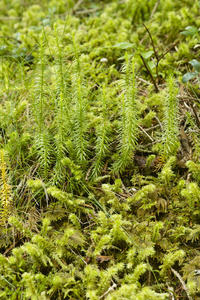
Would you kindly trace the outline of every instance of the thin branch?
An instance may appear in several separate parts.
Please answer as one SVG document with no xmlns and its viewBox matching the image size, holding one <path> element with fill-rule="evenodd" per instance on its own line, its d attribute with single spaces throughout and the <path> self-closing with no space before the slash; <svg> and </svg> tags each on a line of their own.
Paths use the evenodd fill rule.
<svg viewBox="0 0 200 300">
<path fill-rule="evenodd" d="M 148 85 L 152 84 L 151 83 L 137 76 L 135 77 L 142 82 L 146 83 Z"/>
<path fill-rule="evenodd" d="M 146 136 L 153 142 L 154 141 L 150 135 L 139 125 L 139 127 Z"/>
<path fill-rule="evenodd" d="M 175 300 L 174 296 L 173 292 L 174 293 L 173 287 L 168 286 L 169 293 L 171 297 L 171 300 Z"/>
<path fill-rule="evenodd" d="M 159 62 L 163 57 L 164 59 L 164 56 L 174 48 L 179 42 L 179 40 L 174 44 L 163 54 L 159 57 Z"/>
<path fill-rule="evenodd" d="M 160 2 L 160 0 L 158 0 L 155 4 L 149 19 L 151 19 L 156 11 L 158 6 Z"/>
<path fill-rule="evenodd" d="M 117 284 L 113 283 L 114 284 L 110 287 L 109 288 L 104 294 L 99 297 L 99 300 L 105 297 L 109 292 L 114 291 L 114 290 L 117 286 Z"/>
<path fill-rule="evenodd" d="M 200 127 L 200 121 L 197 113 L 195 108 L 196 104 L 193 104 L 192 107 L 192 109 L 194 113 L 199 129 Z"/>
<path fill-rule="evenodd" d="M 153 51 L 155 56 L 156 62 L 155 64 L 156 68 L 156 73 L 158 78 L 158 69 L 159 63 L 162 58 L 164 58 L 164 57 L 169 51 L 175 47 L 175 45 L 180 41 L 178 41 L 172 46 L 164 53 L 160 56 L 159 56 L 154 43 L 152 36 L 149 30 L 145 24 L 143 22 L 143 25 L 145 28 L 150 38 L 153 49 Z"/>
<path fill-rule="evenodd" d="M 73 10 L 74 13 L 81 4 L 84 0 L 80 0 L 74 5 Z"/>
<path fill-rule="evenodd" d="M 171 269 L 174 274 L 179 280 L 181 282 L 182 286 L 186 293 L 189 300 L 192 300 L 192 298 L 189 294 L 189 291 L 184 281 L 181 276 L 177 271 L 172 268 Z"/>
<path fill-rule="evenodd" d="M 159 125 L 161 124 L 156 124 L 156 125 L 146 128 L 146 132 L 153 130 L 161 126 Z"/>
<path fill-rule="evenodd" d="M 68 246 L 72 253 L 76 255 L 87 265 L 87 262 L 78 254 L 68 245 Z"/>
<path fill-rule="evenodd" d="M 145 60 L 141 54 L 139 54 L 143 62 L 144 66 L 146 69 L 151 78 L 154 85 L 154 87 L 157 94 L 159 91 L 159 90 L 155 81 L 155 79 L 154 79 L 152 74 L 147 65 Z"/>
<path fill-rule="evenodd" d="M 153 49 L 157 62 L 159 61 L 159 57 L 157 53 L 157 50 L 156 50 L 152 36 L 149 30 L 143 22 L 143 25 L 145 28 L 147 32 L 148 33 L 151 40 L 151 44 L 152 42 Z"/>
<path fill-rule="evenodd" d="M 160 1 L 161 0 L 158 0 L 155 4 L 151 14 L 149 20 L 152 18 L 155 13 Z M 146 37 L 147 36 L 147 32 L 146 32 L 139 44 L 141 45 Z"/>
<path fill-rule="evenodd" d="M 161 122 L 160 121 L 156 115 L 155 118 L 158 122 L 161 128 L 161 131 L 163 131 L 163 127 Z"/>
</svg>

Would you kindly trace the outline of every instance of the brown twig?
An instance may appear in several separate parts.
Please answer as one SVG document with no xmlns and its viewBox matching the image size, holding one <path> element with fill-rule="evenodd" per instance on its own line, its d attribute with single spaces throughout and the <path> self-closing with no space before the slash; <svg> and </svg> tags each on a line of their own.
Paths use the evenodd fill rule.
<svg viewBox="0 0 200 300">
<path fill-rule="evenodd" d="M 163 54 L 159 57 L 159 61 L 163 58 L 164 58 L 165 55 L 169 52 L 178 44 L 179 40 L 174 44 Z"/>
<path fill-rule="evenodd" d="M 189 293 L 189 291 L 184 281 L 181 276 L 177 271 L 172 268 L 171 269 L 172 271 L 177 278 L 178 278 L 182 285 L 182 287 L 185 291 L 189 300 L 192 300 L 192 298 Z"/>
<path fill-rule="evenodd" d="M 175 300 L 174 296 L 173 292 L 174 293 L 173 287 L 169 286 L 168 287 L 169 293 L 171 297 L 171 300 Z"/>
<path fill-rule="evenodd" d="M 155 4 L 151 14 L 150 16 L 150 20 L 151 19 L 156 11 L 157 8 L 159 4 L 160 0 L 158 0 Z"/>
<path fill-rule="evenodd" d="M 149 30 L 145 24 L 143 22 L 143 25 L 145 28 L 150 38 L 153 49 L 154 55 L 155 55 L 156 63 L 155 62 L 156 70 L 156 74 L 158 79 L 158 68 L 160 60 L 173 48 L 175 47 L 175 45 L 180 41 L 178 41 L 172 46 L 164 53 L 160 56 L 159 56 L 154 43 L 152 36 Z M 156 83 L 155 79 L 153 82 L 154 82 L 154 86 L 157 86 Z M 149 69 L 149 74 L 151 73 Z M 143 58 L 143 62 L 144 64 L 144 60 Z M 150 77 L 153 78 L 153 76 Z M 146 66 L 145 67 L 147 70 Z"/>
<path fill-rule="evenodd" d="M 161 126 L 159 125 L 161 124 L 157 124 L 155 125 L 154 125 L 145 129 L 147 131 L 145 132 L 151 131 Z"/>
<path fill-rule="evenodd" d="M 158 0 L 155 4 L 151 14 L 149 20 L 153 17 L 154 13 L 155 13 L 160 1 L 161 0 Z M 139 44 L 141 45 L 146 37 L 147 35 L 147 31 L 146 33 L 142 39 Z"/>
<path fill-rule="evenodd" d="M 142 82 L 147 84 L 148 85 L 152 84 L 151 83 L 137 76 L 135 77 Z"/>
<path fill-rule="evenodd" d="M 153 48 L 153 49 L 157 62 L 159 61 L 159 57 L 156 49 L 154 43 L 152 36 L 149 30 L 143 22 L 143 26 L 144 26 L 146 30 L 149 35 L 149 37 L 150 37 Z"/>
<path fill-rule="evenodd" d="M 15 240 L 14 243 L 8 248 L 6 250 L 3 254 L 3 256 L 4 256 L 8 255 L 6 254 L 10 252 L 9 251 L 13 249 L 20 240 L 19 238 L 16 242 Z"/>
<path fill-rule="evenodd" d="M 197 123 L 200 129 L 200 121 L 195 108 L 196 105 L 194 103 L 192 106 L 192 109 L 194 113 Z"/>
<path fill-rule="evenodd" d="M 154 79 L 152 74 L 147 65 L 145 60 L 141 54 L 139 54 L 143 62 L 144 66 L 151 78 L 156 92 L 157 94 L 159 91 L 159 90 L 155 81 L 155 79 Z"/>
</svg>

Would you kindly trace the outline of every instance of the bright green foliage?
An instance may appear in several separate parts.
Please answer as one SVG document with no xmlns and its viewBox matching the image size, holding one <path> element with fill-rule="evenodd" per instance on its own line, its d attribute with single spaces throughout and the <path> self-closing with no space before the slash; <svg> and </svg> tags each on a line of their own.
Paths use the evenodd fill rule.
<svg viewBox="0 0 200 300">
<path fill-rule="evenodd" d="M 168 160 L 163 167 L 161 173 L 160 171 L 159 177 L 160 181 L 167 186 L 170 186 L 170 184 L 174 178 L 175 176 L 174 171 L 173 173 L 172 168 L 175 163 L 176 158 L 172 156 L 168 159 Z"/>
<path fill-rule="evenodd" d="M 1 217 L 3 221 L 0 227 L 0 299 L 28 299 L 48 300 L 79 299 L 132 299 L 136 300 L 157 299 L 188 299 L 191 294 L 194 300 L 199 299 L 200 279 L 196 274 L 200 269 L 199 251 L 200 227 L 199 207 L 200 203 L 199 170 L 200 145 L 199 118 L 199 78 L 192 76 L 189 84 L 184 86 L 181 80 L 184 74 L 199 73 L 199 6 L 193 1 L 172 0 L 132 1 L 84 1 L 44 0 L 38 1 L 0 0 L 1 13 L 0 22 L 0 130 L 1 156 L 0 163 Z"/>
<path fill-rule="evenodd" d="M 184 197 L 186 197 L 186 198 L 191 209 L 195 209 L 195 203 L 200 203 L 200 189 L 198 185 L 196 184 L 198 183 L 193 182 L 191 183 L 189 183 L 186 187 L 186 188 L 181 191 L 183 192 L 181 192 Z"/>
<path fill-rule="evenodd" d="M 179 141 L 178 136 L 179 132 L 178 121 L 178 102 L 177 98 L 178 90 L 175 83 L 175 80 L 171 75 L 168 79 L 167 84 L 167 89 L 168 93 L 166 94 L 165 115 L 164 123 L 163 144 L 163 155 L 165 159 L 169 158 L 169 156 L 174 155 L 176 155 L 177 151 L 179 147 Z"/>
<path fill-rule="evenodd" d="M 58 28 L 57 24 L 54 24 L 55 37 L 56 47 L 55 52 L 56 58 L 56 62 L 54 66 L 55 86 L 55 114 L 56 112 L 54 127 L 55 125 L 55 133 L 54 137 L 56 153 L 56 160 L 55 164 L 53 177 L 52 179 L 54 183 L 58 185 L 63 183 L 66 175 L 65 169 L 61 162 L 65 155 L 67 151 L 66 146 L 66 140 L 69 135 L 71 127 L 71 122 L 69 114 L 69 101 L 70 95 L 68 86 L 69 84 L 69 76 L 64 62 L 63 55 L 62 37 L 63 33 Z"/>
<path fill-rule="evenodd" d="M 163 264 L 161 268 L 161 274 L 164 275 L 167 270 L 177 261 L 179 261 L 179 263 L 183 262 L 183 259 L 185 255 L 185 252 L 182 250 L 178 250 L 173 253 L 166 254 L 164 258 L 163 259 Z"/>
<path fill-rule="evenodd" d="M 189 124 L 193 129 L 190 133 L 190 136 L 192 141 L 193 151 L 193 160 L 196 162 L 198 162 L 200 154 L 200 139 L 198 130 L 198 126 L 195 121 L 193 116 L 188 112 L 186 112 L 187 121 Z"/>
<path fill-rule="evenodd" d="M 12 208 L 12 188 L 9 182 L 8 172 L 7 170 L 6 155 L 5 151 L 2 149 L 0 149 L 0 222 L 2 223 L 6 223 L 10 214 L 11 214 Z"/>
<path fill-rule="evenodd" d="M 156 188 L 157 187 L 153 184 L 148 184 L 150 185 L 146 185 L 143 187 L 137 192 L 135 194 L 133 197 L 129 198 L 128 202 L 131 203 L 138 202 L 136 201 L 141 201 L 142 205 L 142 208 L 146 209 L 150 208 L 156 204 L 156 199 L 149 199 L 149 194 L 154 192 Z"/>
<path fill-rule="evenodd" d="M 73 117 L 74 121 L 73 126 L 73 144 L 75 151 L 76 160 L 80 165 L 84 165 L 86 161 L 88 149 L 87 148 L 87 141 L 85 135 L 86 135 L 87 127 L 86 115 L 87 109 L 87 90 L 84 83 L 84 75 L 79 56 L 78 43 L 74 35 L 73 34 L 72 40 L 75 57 L 74 68 L 74 72 L 72 76 L 72 94 L 74 105 Z"/>
<path fill-rule="evenodd" d="M 102 106 L 102 119 L 97 128 L 97 133 L 96 131 L 97 136 L 96 145 L 96 156 L 92 172 L 92 177 L 97 177 L 102 169 L 103 168 L 104 160 L 109 151 L 109 144 L 110 138 L 109 140 L 110 128 L 110 123 L 107 116 L 108 115 L 107 111 L 108 105 L 107 106 L 106 88 L 104 84 L 101 91 L 101 96 L 102 102 L 101 100 Z"/>
<path fill-rule="evenodd" d="M 186 163 L 187 168 L 188 166 L 189 172 L 191 172 L 194 179 L 199 183 L 200 181 L 200 165 L 192 161 L 188 160 Z"/>
<path fill-rule="evenodd" d="M 114 161 L 113 168 L 114 172 L 122 172 L 128 164 L 130 164 L 133 157 L 133 151 L 135 150 L 138 130 L 137 123 L 138 115 L 137 117 L 136 92 L 135 73 L 134 69 L 135 67 L 134 62 L 134 58 L 130 63 L 128 55 L 126 52 L 125 57 L 125 64 L 123 68 L 124 74 L 122 82 L 122 87 L 124 91 L 121 96 L 122 98 L 122 106 L 118 108 L 121 110 L 120 139 L 119 156 L 115 162 Z"/>
<path fill-rule="evenodd" d="M 34 98 L 33 111 L 35 117 L 36 129 L 35 141 L 34 145 L 36 149 L 40 164 L 40 168 L 43 170 L 43 174 L 46 178 L 49 167 L 51 158 L 51 151 L 50 138 L 47 125 L 45 121 L 46 117 L 45 111 L 47 105 L 46 92 L 45 88 L 46 86 L 44 74 L 45 72 L 45 62 L 44 49 L 45 45 L 43 39 L 41 39 L 40 44 L 40 50 L 38 68 L 37 72 L 38 72 L 37 76 L 35 79 L 34 90 L 35 90 L 34 94 Z"/>
</svg>

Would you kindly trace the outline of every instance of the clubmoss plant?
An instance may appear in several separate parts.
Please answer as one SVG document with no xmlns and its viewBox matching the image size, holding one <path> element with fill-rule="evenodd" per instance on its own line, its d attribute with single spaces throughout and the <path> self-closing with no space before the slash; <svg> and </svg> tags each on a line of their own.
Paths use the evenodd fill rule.
<svg viewBox="0 0 200 300">
<path fill-rule="evenodd" d="M 72 76 L 72 93 L 74 105 L 73 128 L 74 128 L 72 133 L 73 145 L 74 145 L 76 161 L 81 165 L 85 165 L 86 163 L 88 152 L 88 142 L 86 138 L 87 127 L 88 125 L 86 117 L 87 107 L 87 91 L 86 87 L 84 83 L 84 77 L 83 68 L 80 61 L 79 56 L 78 43 L 74 34 L 72 36 L 72 41 L 74 52 L 75 57 L 74 66 L 74 72 Z"/>
<path fill-rule="evenodd" d="M 47 104 L 46 93 L 45 70 L 46 65 L 45 58 L 45 44 L 42 38 L 39 45 L 40 46 L 39 59 L 39 67 L 37 71 L 37 75 L 35 79 L 35 86 L 34 101 L 33 110 L 35 118 L 36 128 L 36 132 L 34 142 L 35 148 L 36 148 L 42 174 L 46 177 L 48 176 L 48 172 L 51 161 L 51 155 L 52 151 L 50 141 L 49 131 L 46 122 L 46 110 Z"/>
<path fill-rule="evenodd" d="M 0 142 L 2 150 L 0 164 L 1 213 L 0 236 L 0 299 L 50 299 L 86 299 L 97 300 L 132 299 L 136 300 L 157 299 L 190 299 L 184 286 L 189 285 L 194 300 L 198 300 L 199 279 L 195 272 L 200 270 L 200 263 L 198 251 L 200 237 L 199 214 L 200 197 L 199 178 L 199 116 L 198 85 L 195 89 L 196 97 L 192 96 L 186 86 L 176 80 L 186 73 L 189 61 L 198 69 L 198 47 L 199 9 L 193 0 L 183 1 L 162 0 L 116 1 L 102 1 L 49 0 L 33 1 L 0 1 L 1 8 L 0 27 Z M 187 151 L 182 147 L 178 153 L 179 119 L 184 120 L 187 115 Z M 179 34 L 180 30 L 190 25 L 196 33 L 192 39 Z M 143 54 L 154 78 L 143 68 L 139 53 Z M 152 84 L 154 80 L 160 93 L 155 93 Z M 151 40 L 142 23 L 143 21 L 151 34 Z M 166 76 L 173 72 L 173 76 L 168 77 L 166 85 Z M 155 70 L 160 57 L 159 69 Z M 196 84 L 194 76 L 191 81 Z"/>
<path fill-rule="evenodd" d="M 176 155 L 178 149 L 180 145 L 178 135 L 179 135 L 178 116 L 178 100 L 177 98 L 178 90 L 175 83 L 175 79 L 171 75 L 168 79 L 167 83 L 167 87 L 165 110 L 164 122 L 163 131 L 164 129 L 163 138 L 163 155 L 165 159 L 169 158 L 169 156 Z"/>
<path fill-rule="evenodd" d="M 63 57 L 62 40 L 62 33 L 58 28 L 57 24 L 55 22 L 54 27 L 56 46 L 56 57 L 54 69 L 55 83 L 55 91 L 56 89 L 55 98 L 55 115 L 54 128 L 55 132 L 54 136 L 55 150 L 55 163 L 52 181 L 59 186 L 64 180 L 66 176 L 66 170 L 61 161 L 65 157 L 67 152 L 66 141 L 69 137 L 71 132 L 71 122 L 69 114 L 69 99 L 70 95 L 69 88 L 69 75 L 66 68 Z"/>
<path fill-rule="evenodd" d="M 131 162 L 133 158 L 134 151 L 136 146 L 138 134 L 138 115 L 136 97 L 137 99 L 137 94 L 135 78 L 135 71 L 134 58 L 129 62 L 128 52 L 125 55 L 125 64 L 123 68 L 124 76 L 123 74 L 122 86 L 123 90 L 121 95 L 122 99 L 122 107 L 118 107 L 121 111 L 121 119 L 119 141 L 119 155 L 114 163 L 112 167 L 114 172 L 118 173 L 123 171 Z"/>
<path fill-rule="evenodd" d="M 107 105 L 106 88 L 104 84 L 101 90 L 102 106 L 102 120 L 98 127 L 97 128 L 96 132 L 97 136 L 96 142 L 95 153 L 96 151 L 95 161 L 93 164 L 93 168 L 92 172 L 91 177 L 95 178 L 99 175 L 105 163 L 104 159 L 109 152 L 109 145 L 110 137 L 109 139 L 110 133 L 110 123 L 108 119 L 107 109 Z"/>
</svg>

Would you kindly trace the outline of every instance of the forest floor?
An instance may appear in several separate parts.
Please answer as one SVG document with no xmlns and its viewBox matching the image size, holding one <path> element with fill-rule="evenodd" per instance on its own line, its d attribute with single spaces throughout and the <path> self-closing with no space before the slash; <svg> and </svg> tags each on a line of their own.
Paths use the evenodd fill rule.
<svg viewBox="0 0 200 300">
<path fill-rule="evenodd" d="M 113 1 L 65 0 L 36 1 L 30 0 L 0 0 L 0 211 L 0 299 L 31 299 L 36 300 L 53 299 L 125 300 L 200 299 L 200 93 L 199 82 L 200 64 L 199 59 L 200 1 L 164 0 Z"/>
</svg>

